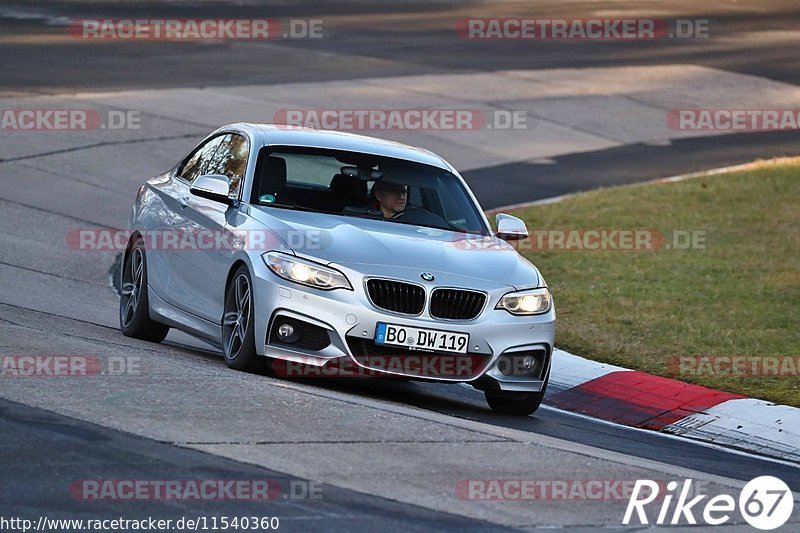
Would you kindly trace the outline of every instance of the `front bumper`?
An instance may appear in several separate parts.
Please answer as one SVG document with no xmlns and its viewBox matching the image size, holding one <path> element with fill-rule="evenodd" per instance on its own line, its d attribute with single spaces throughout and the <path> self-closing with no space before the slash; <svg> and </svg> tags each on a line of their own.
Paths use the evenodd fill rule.
<svg viewBox="0 0 800 533">
<path fill-rule="evenodd" d="M 473 320 L 447 320 L 431 317 L 426 306 L 421 315 L 411 316 L 383 310 L 372 305 L 366 293 L 361 272 L 337 266 L 351 281 L 355 290 L 323 291 L 294 284 L 275 275 L 263 264 L 253 264 L 256 345 L 259 354 L 306 366 L 325 368 L 333 366 L 355 370 L 354 375 L 372 375 L 395 376 L 436 382 L 465 382 L 483 390 L 499 390 L 534 392 L 542 389 L 548 379 L 555 332 L 555 309 L 537 316 L 514 316 L 504 310 L 493 309 L 499 298 L 514 288 L 500 284 L 476 285 L 476 281 L 438 273 L 436 283 L 426 287 L 427 295 L 437 286 L 460 287 L 488 292 L 488 302 L 482 313 Z M 372 343 L 379 322 L 415 327 L 466 333 L 470 336 L 467 354 L 433 353 L 400 349 L 394 350 Z M 270 335 L 273 322 L 281 317 L 288 317 L 323 329 L 328 334 L 330 342 L 324 348 L 311 350 L 282 343 Z M 535 377 L 504 375 L 498 367 L 498 360 L 503 354 L 533 351 L 544 355 L 540 370 Z M 403 280 L 413 279 L 408 269 L 381 267 L 380 276 Z M 404 353 L 404 363 L 390 362 Z M 328 375 L 323 372 L 310 372 L 309 376 Z M 428 364 L 435 357 L 436 365 Z"/>
</svg>

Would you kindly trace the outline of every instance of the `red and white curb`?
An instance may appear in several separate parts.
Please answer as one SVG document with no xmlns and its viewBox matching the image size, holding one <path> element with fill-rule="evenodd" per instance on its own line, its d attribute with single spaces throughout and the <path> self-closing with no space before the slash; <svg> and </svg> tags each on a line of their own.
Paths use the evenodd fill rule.
<svg viewBox="0 0 800 533">
<path fill-rule="evenodd" d="M 800 462 L 800 409 L 734 394 L 585 359 L 556 348 L 554 352 L 546 405 L 628 426 L 663 432 L 794 462 Z"/>
</svg>

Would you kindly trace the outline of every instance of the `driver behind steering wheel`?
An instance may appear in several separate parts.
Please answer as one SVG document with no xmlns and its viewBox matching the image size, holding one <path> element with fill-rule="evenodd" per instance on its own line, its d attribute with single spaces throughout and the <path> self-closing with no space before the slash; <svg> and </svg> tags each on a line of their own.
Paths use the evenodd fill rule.
<svg viewBox="0 0 800 533">
<path fill-rule="evenodd" d="M 392 219 L 397 217 L 405 211 L 407 206 L 408 190 L 408 185 L 396 183 L 382 179 L 375 182 L 372 188 L 371 193 L 373 200 L 371 209 L 380 211 L 383 215 L 384 219 Z"/>
</svg>

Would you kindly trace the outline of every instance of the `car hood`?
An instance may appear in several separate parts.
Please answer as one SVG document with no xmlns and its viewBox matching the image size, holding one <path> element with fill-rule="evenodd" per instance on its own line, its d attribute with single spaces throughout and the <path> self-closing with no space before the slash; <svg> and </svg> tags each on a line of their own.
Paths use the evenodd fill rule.
<svg viewBox="0 0 800 533">
<path fill-rule="evenodd" d="M 493 236 L 481 236 L 385 221 L 274 208 L 252 207 L 251 216 L 277 233 L 288 247 L 298 255 L 325 263 L 333 263 L 360 270 L 359 266 L 386 266 L 412 268 L 433 273 L 439 272 L 474 278 L 519 288 L 536 286 L 539 282 L 539 274 L 534 265 L 524 258 L 508 242 Z"/>
</svg>

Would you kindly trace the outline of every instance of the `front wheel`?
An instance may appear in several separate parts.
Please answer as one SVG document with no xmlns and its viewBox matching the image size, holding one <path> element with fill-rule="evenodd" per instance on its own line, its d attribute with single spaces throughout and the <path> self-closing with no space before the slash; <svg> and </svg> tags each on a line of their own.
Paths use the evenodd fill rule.
<svg viewBox="0 0 800 533">
<path fill-rule="evenodd" d="M 247 267 L 243 265 L 236 272 L 226 290 L 222 328 L 222 337 L 225 361 L 227 365 L 231 368 L 248 372 L 254 372 L 262 369 L 266 366 L 265 359 L 259 356 L 256 351 L 255 344 L 252 281 Z"/>
<path fill-rule="evenodd" d="M 485 392 L 485 397 L 487 402 L 493 411 L 502 414 L 525 416 L 532 414 L 538 409 L 544 397 L 545 391 L 543 390 L 539 392 L 521 392 L 499 391 Z"/>
<path fill-rule="evenodd" d="M 148 289 L 144 242 L 138 238 L 124 258 L 121 273 L 121 290 L 119 314 L 121 332 L 126 336 L 154 342 L 162 342 L 169 331 L 169 327 L 151 319 L 149 313 Z"/>
</svg>

